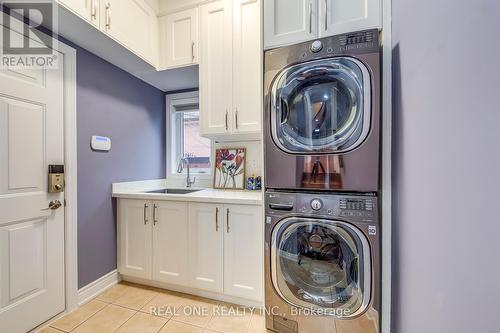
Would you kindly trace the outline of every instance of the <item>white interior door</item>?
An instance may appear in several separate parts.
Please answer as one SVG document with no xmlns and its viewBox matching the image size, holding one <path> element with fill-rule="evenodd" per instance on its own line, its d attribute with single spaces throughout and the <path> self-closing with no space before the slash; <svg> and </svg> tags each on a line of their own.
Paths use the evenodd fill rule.
<svg viewBox="0 0 500 333">
<path fill-rule="evenodd" d="M 63 103 L 63 56 L 59 55 L 58 69 L 8 70 L 0 69 L 0 331 L 12 333 L 25 332 L 65 310 L 64 278 L 64 206 L 54 210 L 44 210 L 53 199 L 64 203 L 64 193 L 51 194 L 47 192 L 48 164 L 64 164 Z M 21 40 L 21 35 L 11 32 L 11 36 Z"/>
</svg>

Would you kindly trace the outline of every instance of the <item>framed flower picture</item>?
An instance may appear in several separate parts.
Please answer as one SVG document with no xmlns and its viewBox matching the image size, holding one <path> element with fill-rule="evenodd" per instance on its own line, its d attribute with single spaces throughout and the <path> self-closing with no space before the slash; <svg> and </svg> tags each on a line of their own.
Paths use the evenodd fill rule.
<svg viewBox="0 0 500 333">
<path fill-rule="evenodd" d="M 222 148 L 216 150 L 214 168 L 214 188 L 219 189 L 232 189 L 236 190 L 245 188 L 245 178 L 246 156 L 246 148 Z"/>
</svg>

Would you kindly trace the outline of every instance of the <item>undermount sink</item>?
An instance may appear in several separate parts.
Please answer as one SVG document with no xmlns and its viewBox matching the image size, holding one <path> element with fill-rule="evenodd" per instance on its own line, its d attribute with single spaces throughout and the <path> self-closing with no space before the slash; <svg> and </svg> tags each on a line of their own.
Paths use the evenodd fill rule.
<svg viewBox="0 0 500 333">
<path fill-rule="evenodd" d="M 152 191 L 148 191 L 145 193 L 152 193 L 171 194 L 187 194 L 195 192 L 200 191 L 199 189 L 182 189 L 178 188 L 178 189 L 173 188 L 171 189 L 165 189 Z"/>
</svg>

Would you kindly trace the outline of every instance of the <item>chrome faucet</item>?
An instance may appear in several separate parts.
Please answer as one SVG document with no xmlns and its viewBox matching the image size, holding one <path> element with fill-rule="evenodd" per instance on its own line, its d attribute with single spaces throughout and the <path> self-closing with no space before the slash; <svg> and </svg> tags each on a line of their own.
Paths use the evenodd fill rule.
<svg viewBox="0 0 500 333">
<path fill-rule="evenodd" d="M 179 159 L 178 167 L 177 169 L 177 173 L 182 173 L 182 172 L 185 166 L 187 168 L 186 187 L 190 187 L 195 183 L 196 179 L 196 177 L 194 177 L 191 181 L 190 172 L 190 164 L 189 159 L 187 156 Z"/>
</svg>

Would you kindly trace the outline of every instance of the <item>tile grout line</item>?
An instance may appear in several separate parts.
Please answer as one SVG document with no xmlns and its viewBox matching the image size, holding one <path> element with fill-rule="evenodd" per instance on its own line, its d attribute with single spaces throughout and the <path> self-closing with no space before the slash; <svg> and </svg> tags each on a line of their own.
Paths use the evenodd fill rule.
<svg viewBox="0 0 500 333">
<path fill-rule="evenodd" d="M 110 305 L 110 303 L 104 302 L 102 302 L 107 304 L 102 308 L 93 314 L 76 326 L 69 331 L 69 332 L 73 332 L 74 331 L 80 326 L 86 322 L 91 318 L 93 317 L 100 312 Z M 60 331 L 62 330 L 60 330 L 55 327 L 49 326 L 52 328 L 54 328 Z M 80 307 L 75 310 L 76 311 L 82 307 Z M 93 299 L 88 302 L 95 300 Z M 66 333 L 66 331 L 62 331 L 64 332 Z"/>
</svg>

